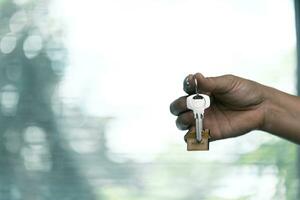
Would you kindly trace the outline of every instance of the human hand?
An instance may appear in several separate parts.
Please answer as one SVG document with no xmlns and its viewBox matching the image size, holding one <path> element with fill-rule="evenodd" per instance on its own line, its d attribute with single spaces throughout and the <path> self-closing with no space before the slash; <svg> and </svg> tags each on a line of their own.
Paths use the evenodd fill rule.
<svg viewBox="0 0 300 200">
<path fill-rule="evenodd" d="M 191 75 L 187 76 L 184 82 L 184 91 L 188 94 L 195 94 L 195 87 L 194 76 L 197 80 L 198 92 L 209 95 L 211 99 L 211 106 L 205 110 L 204 125 L 204 129 L 210 129 L 211 139 L 215 140 L 228 138 L 242 135 L 252 130 L 259 129 L 263 126 L 264 121 L 265 109 L 264 105 L 266 101 L 265 95 L 266 91 L 266 87 L 256 82 L 231 75 L 226 75 L 222 76 L 205 78 L 202 74 L 198 73 L 195 76 Z M 183 96 L 171 103 L 170 108 L 171 113 L 177 116 L 176 124 L 179 129 L 194 131 L 195 121 L 193 112 L 186 107 L 186 96 Z"/>
</svg>

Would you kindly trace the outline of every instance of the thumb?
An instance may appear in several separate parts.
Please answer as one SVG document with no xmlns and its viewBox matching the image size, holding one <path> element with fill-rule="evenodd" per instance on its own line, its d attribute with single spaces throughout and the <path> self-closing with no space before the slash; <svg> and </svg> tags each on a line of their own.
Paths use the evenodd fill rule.
<svg viewBox="0 0 300 200">
<path fill-rule="evenodd" d="M 184 82 L 184 91 L 189 94 L 191 94 L 195 93 L 196 89 L 195 88 L 197 83 L 198 91 L 202 93 L 225 93 L 231 90 L 234 86 L 237 81 L 237 77 L 236 77 L 232 75 L 226 75 L 214 77 L 205 77 L 200 73 L 196 73 L 195 75 L 191 75 L 187 76 Z M 197 82 L 196 84 L 195 81 L 196 78 Z"/>
</svg>

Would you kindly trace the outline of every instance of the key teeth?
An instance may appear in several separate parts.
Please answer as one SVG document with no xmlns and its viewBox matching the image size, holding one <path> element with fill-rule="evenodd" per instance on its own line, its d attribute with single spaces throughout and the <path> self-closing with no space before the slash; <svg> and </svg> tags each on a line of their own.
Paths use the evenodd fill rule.
<svg viewBox="0 0 300 200">
<path fill-rule="evenodd" d="M 204 137 L 210 139 L 211 138 L 210 134 L 210 130 L 208 129 L 206 129 L 202 131 L 202 137 Z"/>
</svg>

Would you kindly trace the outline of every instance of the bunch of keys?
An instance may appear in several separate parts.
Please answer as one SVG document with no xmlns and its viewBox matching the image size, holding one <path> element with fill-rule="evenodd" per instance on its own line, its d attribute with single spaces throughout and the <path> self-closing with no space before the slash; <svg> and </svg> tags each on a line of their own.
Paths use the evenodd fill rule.
<svg viewBox="0 0 300 200">
<path fill-rule="evenodd" d="M 201 150 L 209 150 L 209 139 L 210 135 L 208 129 L 204 130 L 203 131 L 203 126 L 204 112 L 210 105 L 210 97 L 207 95 L 198 93 L 197 80 L 195 77 L 195 82 L 196 94 L 188 96 L 187 99 L 187 108 L 193 111 L 195 120 L 196 128 L 196 132 L 191 132 L 187 133 L 186 137 L 187 145 L 187 149 L 188 151 Z"/>
</svg>

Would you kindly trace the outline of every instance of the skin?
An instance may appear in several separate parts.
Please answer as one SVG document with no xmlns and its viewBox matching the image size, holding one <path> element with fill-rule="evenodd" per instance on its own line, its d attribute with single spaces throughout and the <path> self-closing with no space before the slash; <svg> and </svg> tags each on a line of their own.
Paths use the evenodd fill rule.
<svg viewBox="0 0 300 200">
<path fill-rule="evenodd" d="M 216 140 L 240 136 L 254 130 L 262 130 L 294 142 L 300 144 L 300 98 L 283 92 L 270 87 L 265 86 L 256 82 L 232 75 L 226 75 L 215 77 L 205 77 L 200 73 L 186 77 L 184 83 L 184 91 L 189 95 L 195 93 L 195 83 L 194 78 L 196 78 L 199 92 L 209 95 L 212 102 L 210 107 L 205 110 L 204 129 L 210 129 L 211 136 L 212 140 Z M 186 107 L 186 96 L 182 96 L 171 103 L 170 108 L 171 113 L 177 116 L 176 124 L 179 129 L 193 131 L 195 130 L 195 122 L 193 112 Z"/>
</svg>

